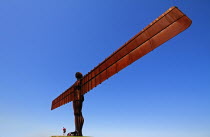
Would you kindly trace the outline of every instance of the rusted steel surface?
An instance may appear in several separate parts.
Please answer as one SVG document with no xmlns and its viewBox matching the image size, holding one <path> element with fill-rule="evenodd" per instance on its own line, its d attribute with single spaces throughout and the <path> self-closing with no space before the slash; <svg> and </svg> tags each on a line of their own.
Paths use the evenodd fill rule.
<svg viewBox="0 0 210 137">
<path fill-rule="evenodd" d="M 86 93 L 101 83 L 121 70 L 140 58 L 156 48 L 162 44 L 180 33 L 186 29 L 191 25 L 192 21 L 183 13 L 176 7 L 172 7 L 164 13 L 146 27 L 127 42 L 107 58 L 87 74 L 83 78 L 81 82 L 82 84 L 82 94 Z M 52 110 L 62 105 L 74 100 L 72 93 L 74 90 L 74 84 L 64 92 L 52 102 Z"/>
</svg>

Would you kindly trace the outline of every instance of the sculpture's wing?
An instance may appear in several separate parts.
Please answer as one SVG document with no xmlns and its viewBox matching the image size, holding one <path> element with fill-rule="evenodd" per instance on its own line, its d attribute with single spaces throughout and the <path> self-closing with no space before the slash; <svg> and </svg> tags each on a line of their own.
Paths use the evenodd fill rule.
<svg viewBox="0 0 210 137">
<path fill-rule="evenodd" d="M 145 28 L 137 34 L 102 62 L 87 74 L 83 78 L 81 82 L 82 84 L 82 94 L 86 93 L 101 83 L 121 70 L 129 65 L 143 56 L 156 48 L 162 44 L 180 33 L 186 29 L 190 26 L 192 21 L 176 7 L 172 7 L 155 20 Z M 72 94 L 73 90 L 72 86 L 57 98 L 52 102 L 52 109 L 56 108 L 64 104 L 74 100 L 74 98 Z"/>
<path fill-rule="evenodd" d="M 176 7 L 172 7 L 155 20 L 131 39 L 106 59 L 87 74 L 86 74 L 82 80 L 82 93 L 84 94 L 89 91 L 93 88 L 121 70 L 129 65 L 143 56 L 156 48 L 162 44 L 175 36 L 186 29 L 190 26 L 192 21 Z"/>
<path fill-rule="evenodd" d="M 75 84 L 72 85 L 72 86 L 65 91 L 55 99 L 52 101 L 52 103 L 51 110 L 52 110 L 65 104 L 74 100 L 74 86 Z"/>
</svg>

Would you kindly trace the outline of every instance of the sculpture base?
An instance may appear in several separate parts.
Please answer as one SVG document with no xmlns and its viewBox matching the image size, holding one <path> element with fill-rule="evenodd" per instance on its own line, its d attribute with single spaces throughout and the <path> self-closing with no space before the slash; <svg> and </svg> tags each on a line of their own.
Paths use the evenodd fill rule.
<svg viewBox="0 0 210 137">
<path fill-rule="evenodd" d="M 50 136 L 53 137 L 92 137 L 90 136 Z"/>
</svg>

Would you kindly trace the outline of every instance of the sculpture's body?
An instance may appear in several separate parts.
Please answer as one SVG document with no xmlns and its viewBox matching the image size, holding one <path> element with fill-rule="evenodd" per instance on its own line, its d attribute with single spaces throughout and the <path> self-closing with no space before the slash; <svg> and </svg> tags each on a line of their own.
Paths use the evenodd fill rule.
<svg viewBox="0 0 210 137">
<path fill-rule="evenodd" d="M 84 120 L 82 116 L 82 104 L 84 99 L 83 95 L 110 77 L 117 73 L 121 70 L 137 60 L 162 44 L 180 33 L 186 29 L 190 26 L 192 21 L 183 13 L 176 7 L 172 7 L 160 16 L 145 28 L 137 34 L 107 58 L 87 74 L 83 77 L 77 78 L 77 81 L 69 88 L 54 100 L 53 100 L 51 109 L 52 110 L 65 104 L 69 102 L 73 101 L 73 105 L 75 117 L 75 128 L 78 133 L 78 135 L 82 135 L 82 128 Z"/>
<path fill-rule="evenodd" d="M 84 97 L 81 93 L 81 80 L 83 76 L 82 77 L 82 73 L 78 72 L 77 72 L 75 76 L 77 79 L 77 81 L 75 87 L 74 86 L 75 92 L 74 91 L 75 100 L 73 102 L 73 107 L 75 119 L 75 132 L 73 133 L 72 134 L 80 136 L 82 136 L 82 129 L 84 121 L 84 119 L 82 113 L 82 107 L 84 99 Z"/>
</svg>

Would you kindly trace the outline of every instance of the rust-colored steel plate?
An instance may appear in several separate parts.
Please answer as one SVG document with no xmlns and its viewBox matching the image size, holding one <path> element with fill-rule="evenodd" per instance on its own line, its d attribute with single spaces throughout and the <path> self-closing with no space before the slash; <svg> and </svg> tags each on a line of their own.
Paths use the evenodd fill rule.
<svg viewBox="0 0 210 137">
<path fill-rule="evenodd" d="M 70 88 L 65 91 L 55 99 L 52 101 L 52 103 L 51 110 L 52 110 L 65 104 L 72 101 L 73 99 L 74 101 L 74 93 L 73 95 L 74 91 L 74 83 Z"/>
<path fill-rule="evenodd" d="M 99 70 L 95 75 L 96 79 L 96 86 L 129 65 L 143 56 L 156 48 L 162 44 L 180 33 L 186 29 L 190 26 L 192 21 L 183 13 L 176 7 L 172 7 L 160 16 L 146 27 L 127 42 L 121 47 L 117 50 L 101 63 L 92 70 L 93 71 L 96 69 L 100 68 L 100 72 Z M 81 91 L 84 93 L 89 92 L 85 90 L 86 91 Z M 85 77 L 89 76 L 88 75 L 88 74 L 84 76 Z M 104 75 L 106 74 L 107 76 Z M 99 78 L 102 77 L 101 79 Z"/>
<path fill-rule="evenodd" d="M 96 86 L 115 74 L 132 63 L 148 53 L 156 48 L 165 42 L 177 35 L 186 29 L 191 25 L 192 21 L 183 13 L 176 7 L 172 7 L 164 13 L 146 27 L 127 42 L 107 58 L 87 74 L 83 77 L 82 82 L 82 94 L 86 93 Z M 74 100 L 74 96 L 72 94 L 74 91 L 73 85 L 63 93 L 52 102 L 52 110 L 62 105 Z"/>
</svg>

